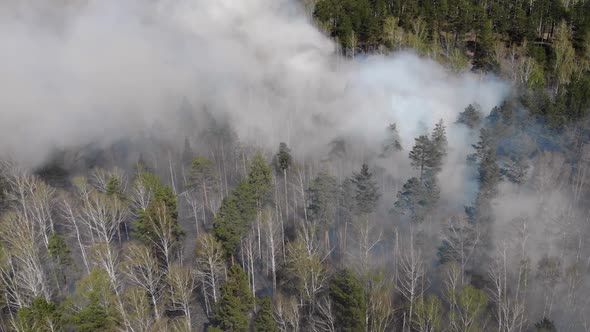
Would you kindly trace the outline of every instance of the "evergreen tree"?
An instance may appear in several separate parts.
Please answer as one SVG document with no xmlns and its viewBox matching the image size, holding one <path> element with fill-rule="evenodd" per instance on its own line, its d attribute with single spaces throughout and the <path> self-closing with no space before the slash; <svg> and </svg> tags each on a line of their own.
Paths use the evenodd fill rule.
<svg viewBox="0 0 590 332">
<path fill-rule="evenodd" d="M 204 215 L 204 219 L 206 219 L 206 212 L 210 207 L 210 196 L 214 186 L 215 181 L 218 175 L 215 169 L 215 164 L 208 158 L 201 156 L 197 156 L 192 160 L 190 177 L 191 185 L 195 191 L 199 194 L 205 212 Z"/>
<path fill-rule="evenodd" d="M 387 127 L 387 137 L 384 143 L 380 157 L 388 157 L 396 151 L 401 151 L 402 147 L 400 141 L 399 133 L 398 133 L 396 124 L 394 123 Z"/>
<path fill-rule="evenodd" d="M 214 222 L 214 235 L 221 244 L 227 258 L 233 257 L 239 245 L 241 240 L 246 234 L 248 230 L 248 225 L 240 213 L 238 198 L 234 195 L 229 195 L 223 199 L 222 203 Z"/>
<path fill-rule="evenodd" d="M 435 126 L 430 138 L 426 135 L 422 135 L 415 139 L 415 144 L 409 155 L 411 161 L 411 165 L 420 171 L 420 175 L 419 179 L 422 181 L 429 180 L 434 180 L 434 176 L 441 170 L 443 158 L 446 154 L 447 146 L 446 129 L 442 120 L 440 120 Z"/>
<path fill-rule="evenodd" d="M 225 283 L 221 286 L 220 294 L 220 298 L 216 305 L 216 310 L 213 316 L 214 321 L 213 328 L 208 329 L 211 331 L 236 331 L 234 332 L 248 331 L 250 326 L 250 319 L 249 315 L 253 307 L 254 301 L 251 291 L 248 284 L 248 277 L 239 265 L 235 264 L 230 267 L 228 274 L 228 278 Z"/>
<path fill-rule="evenodd" d="M 363 164 L 359 173 L 355 173 L 352 178 L 352 181 L 355 186 L 356 212 L 360 215 L 369 214 L 375 211 L 380 195 L 378 191 L 377 185 L 372 178 L 372 173 L 370 173 L 367 164 Z"/>
<path fill-rule="evenodd" d="M 497 65 L 493 62 L 492 57 L 493 49 L 495 45 L 495 40 L 493 30 L 493 24 L 491 20 L 487 19 L 483 19 L 482 23 L 478 29 L 477 34 L 477 39 L 475 49 L 473 62 L 475 67 L 487 71 L 492 70 Z"/>
<path fill-rule="evenodd" d="M 279 332 L 276 322 L 273 315 L 273 305 L 271 300 L 269 296 L 267 296 L 258 300 L 259 307 L 256 313 L 254 321 L 254 331 L 259 332 Z"/>
<path fill-rule="evenodd" d="M 465 124 L 469 129 L 474 129 L 480 126 L 482 121 L 482 116 L 480 108 L 478 104 L 470 104 L 464 111 L 460 113 L 457 119 L 456 123 Z"/>
<path fill-rule="evenodd" d="M 292 162 L 292 158 L 290 152 L 290 150 L 285 142 L 280 142 L 279 149 L 273 160 L 273 164 L 276 171 L 281 174 L 287 170 L 291 166 Z"/>
<path fill-rule="evenodd" d="M 536 332 L 556 332 L 557 330 L 553 322 L 547 318 L 543 318 L 543 319 L 539 321 L 534 324 Z"/>
<path fill-rule="evenodd" d="M 49 237 L 48 247 L 48 251 L 49 255 L 53 261 L 57 268 L 54 271 L 56 278 L 60 279 L 64 286 L 67 284 L 67 269 L 73 264 L 73 260 L 71 256 L 71 251 L 68 246 L 63 236 L 55 233 Z"/>
<path fill-rule="evenodd" d="M 332 176 L 322 171 L 310 184 L 308 190 L 309 204 L 309 208 L 313 218 L 321 223 L 325 223 L 328 224 L 332 222 L 334 218 L 336 206 L 337 192 L 337 180 Z"/>
<path fill-rule="evenodd" d="M 48 302 L 43 298 L 35 298 L 30 307 L 21 307 L 18 311 L 14 323 L 16 331 L 31 332 L 46 332 L 63 330 L 61 312 L 52 302 Z"/>
<path fill-rule="evenodd" d="M 282 174 L 283 178 L 284 191 L 285 197 L 285 219 L 288 219 L 289 215 L 289 209 L 288 196 L 287 173 L 288 168 L 292 165 L 292 158 L 290 154 L 290 149 L 288 148 L 286 143 L 281 142 L 279 146 L 279 150 L 275 156 L 273 161 L 274 167 L 276 172 Z"/>
<path fill-rule="evenodd" d="M 112 176 L 107 183 L 106 188 L 106 192 L 107 196 L 114 197 L 119 198 L 117 199 L 123 200 L 125 199 L 125 195 L 124 191 L 123 186 L 119 178 L 115 176 Z"/>
<path fill-rule="evenodd" d="M 316 178 L 311 181 L 308 189 L 309 205 L 309 209 L 312 219 L 324 228 L 324 245 L 327 246 L 329 241 L 329 230 L 335 219 L 338 206 L 338 187 L 337 180 L 332 176 L 322 171 Z"/>
<path fill-rule="evenodd" d="M 394 210 L 405 215 L 409 215 L 411 220 L 414 222 L 421 222 L 434 207 L 439 198 L 439 190 L 435 181 L 421 181 L 415 177 L 408 180 L 397 195 L 397 200 L 394 206 Z"/>
<path fill-rule="evenodd" d="M 203 156 L 197 156 L 192 159 L 191 170 L 191 183 L 199 188 L 204 188 L 205 192 L 209 186 L 210 187 L 215 180 L 216 176 L 215 165 L 211 160 Z"/>
<path fill-rule="evenodd" d="M 359 332 L 364 332 L 366 328 L 366 305 L 364 288 L 356 277 L 350 271 L 345 269 L 339 272 L 332 280 L 329 286 L 329 295 L 334 309 L 335 323 L 342 331 Z"/>
<path fill-rule="evenodd" d="M 63 267 L 70 266 L 73 261 L 71 255 L 71 251 L 68 247 L 64 238 L 64 237 L 56 233 L 55 233 L 50 236 L 48 246 L 49 255 L 56 260 L 59 265 Z"/>
<path fill-rule="evenodd" d="M 442 119 L 434 127 L 431 137 L 431 141 L 433 145 L 434 152 L 436 160 L 433 161 L 433 167 L 439 172 L 442 165 L 442 159 L 447 153 L 448 143 L 446 135 L 446 128 Z"/>
<path fill-rule="evenodd" d="M 422 135 L 415 139 L 415 145 L 409 153 L 409 157 L 411 161 L 412 166 L 419 170 L 419 179 L 422 180 L 425 170 L 427 170 L 430 164 L 431 153 L 432 149 L 432 144 L 427 135 Z"/>
<path fill-rule="evenodd" d="M 180 245 L 184 232 L 178 222 L 177 202 L 176 197 L 170 187 L 162 185 L 159 178 L 153 173 L 144 172 L 140 175 L 144 178 L 144 182 L 153 193 L 151 202 L 145 210 L 139 211 L 138 217 L 135 221 L 135 230 L 134 235 L 138 237 L 140 241 L 156 250 L 159 257 L 163 254 L 156 244 L 159 242 L 161 236 L 170 236 L 172 239 L 172 244 L 175 248 Z M 171 230 L 170 234 L 167 229 Z"/>
<path fill-rule="evenodd" d="M 113 291 L 108 278 L 106 271 L 101 269 L 94 269 L 88 276 L 78 282 L 76 286 L 76 290 L 67 300 L 64 304 L 65 309 L 68 314 L 68 324 L 72 326 L 75 331 L 87 332 L 106 331 L 113 330 L 119 322 L 120 313 L 116 306 L 116 296 Z"/>
<path fill-rule="evenodd" d="M 269 166 L 266 162 L 263 155 L 258 151 L 254 156 L 250 166 L 247 180 L 251 188 L 253 196 L 259 209 L 260 209 L 265 202 L 269 199 L 272 180 L 271 170 Z"/>
</svg>

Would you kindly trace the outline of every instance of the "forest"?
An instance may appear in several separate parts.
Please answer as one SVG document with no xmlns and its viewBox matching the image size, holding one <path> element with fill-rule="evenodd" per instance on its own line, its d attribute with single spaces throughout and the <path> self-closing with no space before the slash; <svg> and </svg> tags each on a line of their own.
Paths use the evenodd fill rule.
<svg viewBox="0 0 590 332">
<path fill-rule="evenodd" d="M 0 331 L 94 331 L 429 332 L 523 332 L 590 331 L 590 0 L 162 0 L 146 1 L 41 0 L 0 3 L 0 39 L 5 57 L 0 57 L 0 271 Z"/>
</svg>

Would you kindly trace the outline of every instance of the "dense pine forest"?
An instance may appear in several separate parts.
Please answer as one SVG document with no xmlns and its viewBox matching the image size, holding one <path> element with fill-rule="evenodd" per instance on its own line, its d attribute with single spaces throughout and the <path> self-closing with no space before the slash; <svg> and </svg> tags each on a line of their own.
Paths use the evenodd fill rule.
<svg viewBox="0 0 590 332">
<path fill-rule="evenodd" d="M 0 86 L 0 309 L 0 331 L 290 331 L 511 332 L 590 331 L 590 0 L 168 0 L 139 1 L 47 0 L 0 3 Z"/>
</svg>

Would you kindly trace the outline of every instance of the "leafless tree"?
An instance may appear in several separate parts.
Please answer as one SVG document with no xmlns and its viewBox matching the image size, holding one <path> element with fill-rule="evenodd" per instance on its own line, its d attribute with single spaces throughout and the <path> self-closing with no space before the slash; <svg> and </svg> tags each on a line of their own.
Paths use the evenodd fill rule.
<svg viewBox="0 0 590 332">
<path fill-rule="evenodd" d="M 185 317 L 187 331 L 192 331 L 192 325 L 191 304 L 193 296 L 193 293 L 196 287 L 196 279 L 194 274 L 190 267 L 180 265 L 175 263 L 169 267 L 168 273 L 166 278 L 169 288 L 169 299 L 171 310 L 181 310 Z"/>
<path fill-rule="evenodd" d="M 159 265 L 157 258 L 153 255 L 149 248 L 141 245 L 132 245 L 127 248 L 127 252 L 123 266 L 123 270 L 128 281 L 135 286 L 141 288 L 147 293 L 152 305 L 156 321 L 162 319 L 161 305 L 161 301 L 164 295 L 164 283 L 165 273 Z"/>
<path fill-rule="evenodd" d="M 511 280 L 508 252 L 508 248 L 506 242 L 499 248 L 495 258 L 489 269 L 489 276 L 493 283 L 490 291 L 492 299 L 496 304 L 496 317 L 498 325 L 498 331 L 509 332 L 514 332 L 519 330 L 524 323 L 525 317 L 525 307 L 522 295 L 509 289 L 509 284 L 514 284 Z M 520 280 L 517 280 L 517 285 Z"/>
<path fill-rule="evenodd" d="M 316 314 L 312 316 L 310 324 L 310 330 L 316 332 L 337 332 L 337 325 L 335 320 L 335 316 L 333 312 L 331 301 L 328 296 L 323 296 L 318 302 L 316 309 Z"/>
<path fill-rule="evenodd" d="M 411 236 L 409 248 L 402 253 L 399 259 L 400 269 L 400 274 L 396 286 L 401 295 L 408 301 L 408 306 L 407 323 L 406 327 L 408 329 L 413 318 L 415 304 L 418 298 L 424 293 L 425 287 L 424 282 L 425 270 L 423 258 L 421 250 L 414 246 L 412 237 Z"/>
<path fill-rule="evenodd" d="M 395 311 L 393 297 L 395 287 L 393 282 L 384 274 L 377 274 L 370 279 L 370 285 L 367 296 L 368 320 L 369 320 L 372 332 L 383 332 L 390 331 L 394 318 Z"/>
<path fill-rule="evenodd" d="M 9 305 L 14 308 L 18 308 L 31 304 L 33 299 L 39 297 L 43 297 L 49 301 L 50 299 L 50 293 L 44 269 L 42 265 L 42 254 L 39 246 L 41 238 L 39 232 L 35 229 L 36 225 L 21 212 L 9 212 L 2 220 L 0 231 L 0 238 L 4 243 L 7 249 L 3 251 L 3 263 L 1 267 L 0 275 L 8 290 L 8 297 Z"/>
<path fill-rule="evenodd" d="M 166 268 L 170 265 L 176 254 L 177 238 L 177 228 L 176 221 L 172 218 L 170 216 L 165 203 L 162 202 L 154 207 L 154 214 L 148 213 L 145 219 L 151 232 L 150 240 L 157 253 L 162 256 Z"/>
<path fill-rule="evenodd" d="M 221 283 L 224 269 L 224 262 L 223 251 L 220 243 L 216 240 L 214 236 L 210 234 L 203 233 L 197 237 L 196 260 L 196 272 L 199 280 L 203 286 L 202 289 L 206 305 L 206 308 L 208 308 L 207 304 L 212 300 L 213 303 L 216 303 L 218 299 L 218 289 Z"/>
<path fill-rule="evenodd" d="M 139 287 L 131 287 L 125 291 L 125 306 L 130 324 L 135 332 L 147 332 L 151 331 L 155 322 L 152 312 L 150 301 L 147 294 L 143 288 Z"/>
<path fill-rule="evenodd" d="M 288 297 L 280 293 L 275 297 L 275 318 L 277 322 L 279 329 L 283 332 L 292 331 L 296 332 L 300 330 L 299 326 L 301 318 L 300 315 L 300 308 L 299 301 L 294 297 Z"/>
<path fill-rule="evenodd" d="M 324 289 L 328 276 L 326 269 L 322 262 L 318 246 L 308 246 L 306 242 L 300 239 L 288 244 L 287 253 L 287 269 L 289 277 L 294 283 L 299 293 L 299 299 L 301 303 L 310 303 L 313 308 L 318 293 Z"/>
<path fill-rule="evenodd" d="M 277 267 L 277 255 L 280 255 L 281 249 L 281 230 L 275 219 L 275 217 L 270 210 L 265 210 L 263 216 L 263 225 L 265 240 L 265 245 L 267 249 L 268 257 L 268 265 L 270 265 L 272 280 L 273 288 L 273 292 L 276 291 L 276 283 L 277 279 L 276 275 Z"/>
<path fill-rule="evenodd" d="M 461 284 L 465 283 L 464 279 L 465 271 L 476 249 L 481 241 L 481 233 L 477 226 L 471 223 L 464 217 L 454 217 L 449 220 L 442 233 L 442 237 L 443 243 L 446 247 L 444 258 L 448 260 L 452 260 L 458 263 L 461 270 Z"/>
</svg>

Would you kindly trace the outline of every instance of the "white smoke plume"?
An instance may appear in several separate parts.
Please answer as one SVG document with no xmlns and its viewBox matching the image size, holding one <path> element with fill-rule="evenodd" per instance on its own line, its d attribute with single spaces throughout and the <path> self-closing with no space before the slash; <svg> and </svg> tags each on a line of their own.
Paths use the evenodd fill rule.
<svg viewBox="0 0 590 332">
<path fill-rule="evenodd" d="M 485 111 L 499 103 L 507 92 L 507 86 L 493 78 L 468 73 L 453 75 L 436 63 L 409 53 L 353 59 L 344 59 L 335 55 L 335 44 L 315 27 L 297 1 L 281 0 L 143 0 L 125 1 L 109 0 L 33 1 L 4 1 L 0 6 L 0 87 L 0 154 L 29 165 L 36 165 L 44 161 L 52 150 L 93 143 L 108 144 L 123 137 L 134 137 L 148 133 L 173 138 L 179 124 L 174 112 L 185 98 L 196 108 L 206 106 L 214 115 L 230 119 L 240 138 L 261 145 L 275 146 L 281 141 L 287 141 L 296 150 L 307 150 L 344 135 L 355 135 L 369 141 L 379 142 L 386 126 L 396 121 L 405 149 L 410 148 L 414 138 L 441 118 L 449 125 L 469 103 L 478 102 Z M 450 145 L 457 150 L 467 146 L 462 135 L 450 136 Z"/>
</svg>

